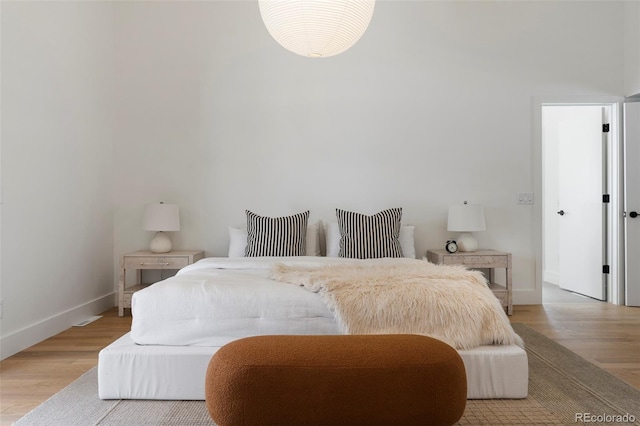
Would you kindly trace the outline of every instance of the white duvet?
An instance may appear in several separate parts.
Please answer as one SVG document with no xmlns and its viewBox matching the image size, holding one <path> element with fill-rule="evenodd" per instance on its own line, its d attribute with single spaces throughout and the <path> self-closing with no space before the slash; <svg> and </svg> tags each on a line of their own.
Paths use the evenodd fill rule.
<svg viewBox="0 0 640 426">
<path fill-rule="evenodd" d="M 303 266 L 315 266 L 333 263 L 360 262 L 356 260 L 320 257 L 272 257 L 266 258 L 205 258 L 180 270 L 177 275 L 134 293 L 132 301 L 132 322 L 131 337 L 139 345 L 220 346 L 242 337 L 272 334 L 341 334 L 333 314 L 328 309 L 320 296 L 301 287 L 274 281 L 266 277 L 276 263 Z"/>
</svg>

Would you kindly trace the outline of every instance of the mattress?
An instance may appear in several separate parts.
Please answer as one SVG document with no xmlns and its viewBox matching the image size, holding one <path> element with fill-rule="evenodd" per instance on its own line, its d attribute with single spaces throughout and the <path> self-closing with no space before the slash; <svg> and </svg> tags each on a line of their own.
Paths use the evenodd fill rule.
<svg viewBox="0 0 640 426">
<path fill-rule="evenodd" d="M 143 399 L 166 400 L 204 400 L 205 375 L 208 363 L 219 347 L 193 346 L 137 345 L 128 333 L 100 351 L 98 365 L 99 395 L 101 399 Z M 528 365 L 526 352 L 517 345 L 506 346 L 483 346 L 469 350 L 458 350 L 463 360 L 467 375 L 467 398 L 472 399 L 525 398 L 528 393 Z"/>
<path fill-rule="evenodd" d="M 415 267 L 422 273 L 427 262 L 413 259 L 340 259 L 321 257 L 270 257 L 266 258 L 206 258 L 184 268 L 175 276 L 157 283 L 133 294 L 131 338 L 140 345 L 221 346 L 238 338 L 259 335 L 320 335 L 350 333 L 414 333 L 431 335 L 460 348 L 469 348 L 482 344 L 518 342 L 499 303 L 477 275 L 449 266 L 430 265 L 429 281 L 412 282 Z M 337 279 L 349 277 L 342 288 L 358 283 L 359 289 L 341 294 L 308 284 L 323 280 L 308 274 L 308 268 L 320 273 L 319 277 L 336 271 Z M 375 271 L 373 276 L 392 273 L 384 281 L 386 292 L 379 291 L 366 275 L 357 271 Z M 269 278 L 276 266 L 280 268 L 277 280 Z M 282 270 L 288 267 L 289 277 Z"/>
<path fill-rule="evenodd" d="M 131 337 L 137 344 L 208 346 L 221 346 L 238 338 L 254 335 L 285 334 L 341 334 L 333 316 L 319 296 L 300 287 L 267 279 L 267 275 L 276 263 L 312 266 L 338 262 L 357 261 L 352 259 L 332 259 L 324 257 L 271 257 L 267 258 L 205 258 L 180 270 L 177 275 L 134 293 L 132 300 L 132 322 Z"/>
</svg>

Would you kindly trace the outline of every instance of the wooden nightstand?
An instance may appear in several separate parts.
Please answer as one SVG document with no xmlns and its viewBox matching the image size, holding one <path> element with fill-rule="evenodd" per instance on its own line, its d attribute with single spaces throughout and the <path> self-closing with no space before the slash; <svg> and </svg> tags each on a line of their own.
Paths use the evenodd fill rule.
<svg viewBox="0 0 640 426">
<path fill-rule="evenodd" d="M 454 264 L 463 265 L 470 268 L 478 269 L 485 268 L 490 270 L 489 285 L 495 296 L 500 300 L 508 315 L 513 315 L 512 296 L 512 269 L 511 254 L 494 250 L 480 249 L 474 252 L 465 252 L 449 253 L 444 250 L 427 250 L 427 259 L 430 263 L 451 265 Z M 494 283 L 494 268 L 504 268 L 506 272 L 505 286 Z"/>
<path fill-rule="evenodd" d="M 204 251 L 200 250 L 185 250 L 183 251 L 174 251 L 159 254 L 148 251 L 139 251 L 123 255 L 120 262 L 121 270 L 119 278 L 118 291 L 118 309 L 119 316 L 124 316 L 124 308 L 131 309 L 131 301 L 133 293 L 149 285 L 141 283 L 141 270 L 147 269 L 152 270 L 178 270 L 199 260 L 204 257 Z M 129 269 L 136 270 L 136 285 L 128 287 L 126 287 L 126 271 Z"/>
</svg>

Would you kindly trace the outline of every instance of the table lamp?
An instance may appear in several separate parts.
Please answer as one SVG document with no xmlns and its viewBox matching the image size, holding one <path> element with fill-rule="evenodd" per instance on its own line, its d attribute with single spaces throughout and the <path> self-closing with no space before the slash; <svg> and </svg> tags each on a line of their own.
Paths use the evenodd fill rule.
<svg viewBox="0 0 640 426">
<path fill-rule="evenodd" d="M 165 204 L 162 202 L 158 204 L 150 204 L 146 206 L 144 214 L 144 229 L 148 231 L 157 231 L 150 243 L 150 251 L 154 253 L 166 253 L 171 251 L 172 247 L 170 237 L 164 232 L 173 231 L 180 231 L 179 209 L 177 205 L 169 204 Z"/>
<path fill-rule="evenodd" d="M 477 250 L 478 244 L 476 240 L 471 233 L 477 231 L 483 231 L 486 229 L 485 224 L 484 211 L 482 205 L 469 204 L 465 201 L 463 205 L 453 205 L 449 207 L 448 216 L 448 221 L 447 230 L 453 232 L 461 232 L 456 241 L 459 250 L 463 252 L 472 252 Z"/>
</svg>

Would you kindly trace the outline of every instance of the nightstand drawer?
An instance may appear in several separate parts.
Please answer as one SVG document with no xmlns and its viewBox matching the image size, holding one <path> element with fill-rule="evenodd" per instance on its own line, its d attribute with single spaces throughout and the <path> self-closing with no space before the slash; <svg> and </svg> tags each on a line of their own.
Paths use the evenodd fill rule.
<svg viewBox="0 0 640 426">
<path fill-rule="evenodd" d="M 507 256 L 492 256 L 470 255 L 458 255 L 456 256 L 444 256 L 443 263 L 449 265 L 461 264 L 471 268 L 506 268 L 508 264 Z"/>
<path fill-rule="evenodd" d="M 189 264 L 189 257 L 168 257 L 164 258 L 160 257 L 124 257 L 124 269 L 181 269 Z"/>
</svg>

